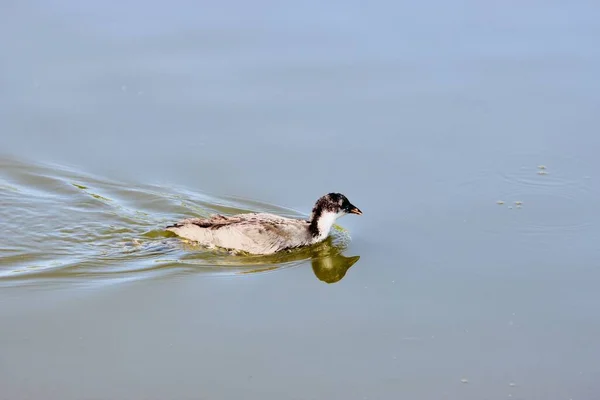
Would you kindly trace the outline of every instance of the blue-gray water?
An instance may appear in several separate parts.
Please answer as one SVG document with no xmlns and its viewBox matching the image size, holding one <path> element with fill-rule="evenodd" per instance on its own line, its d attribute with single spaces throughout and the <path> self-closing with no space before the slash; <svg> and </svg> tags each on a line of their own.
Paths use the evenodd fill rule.
<svg viewBox="0 0 600 400">
<path fill-rule="evenodd" d="M 141 1 L 93 3 L 64 0 L 7 2 L 0 13 L 0 372 L 0 399 L 423 399 L 594 399 L 600 395 L 599 239 L 600 149 L 599 6 L 593 2 L 424 2 L 419 4 L 388 2 L 212 2 L 173 1 L 159 5 Z M 343 191 L 365 214 L 343 218 L 332 240 L 317 249 L 268 259 L 205 252 L 162 233 L 162 226 L 184 216 L 256 211 L 306 216 L 319 195 L 332 191 Z"/>
</svg>

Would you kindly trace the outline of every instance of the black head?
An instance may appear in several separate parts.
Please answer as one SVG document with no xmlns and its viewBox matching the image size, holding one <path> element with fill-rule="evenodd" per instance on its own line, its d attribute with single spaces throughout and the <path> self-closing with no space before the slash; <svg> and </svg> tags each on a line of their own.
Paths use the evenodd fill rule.
<svg viewBox="0 0 600 400">
<path fill-rule="evenodd" d="M 325 212 L 330 212 L 338 214 L 355 214 L 360 215 L 363 213 L 357 207 L 350 203 L 346 196 L 340 193 L 330 193 L 317 200 L 317 201 L 313 209 L 311 218 L 313 220 Z"/>
<path fill-rule="evenodd" d="M 321 235 L 328 235 L 330 229 L 334 222 L 337 218 L 349 213 L 361 215 L 362 213 L 356 206 L 352 205 L 348 199 L 343 195 L 339 193 L 330 193 L 317 200 L 317 201 L 312 211 L 309 229 L 313 236 L 317 237 Z"/>
</svg>

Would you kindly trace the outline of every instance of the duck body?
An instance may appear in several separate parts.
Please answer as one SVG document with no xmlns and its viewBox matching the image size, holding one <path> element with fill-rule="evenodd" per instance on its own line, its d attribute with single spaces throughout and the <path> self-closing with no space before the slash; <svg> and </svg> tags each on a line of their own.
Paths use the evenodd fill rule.
<svg viewBox="0 0 600 400">
<path fill-rule="evenodd" d="M 204 246 L 246 251 L 253 254 L 271 254 L 282 250 L 310 245 L 315 242 L 308 231 L 309 221 L 287 218 L 265 213 L 250 213 L 230 216 L 216 215 L 205 219 L 197 218 L 187 219 L 166 229 L 184 238 L 195 241 Z"/>
<path fill-rule="evenodd" d="M 360 210 L 351 204 L 346 197 L 338 193 L 331 193 L 319 199 L 315 205 L 310 219 L 293 219 L 266 213 L 248 213 L 229 216 L 215 215 L 208 218 L 195 218 L 187 219 L 165 228 L 179 236 L 197 242 L 204 247 L 217 247 L 226 249 L 242 251 L 253 254 L 272 254 L 280 251 L 312 245 L 325 239 L 329 234 L 330 230 L 337 218 L 348 213 L 361 214 Z"/>
</svg>

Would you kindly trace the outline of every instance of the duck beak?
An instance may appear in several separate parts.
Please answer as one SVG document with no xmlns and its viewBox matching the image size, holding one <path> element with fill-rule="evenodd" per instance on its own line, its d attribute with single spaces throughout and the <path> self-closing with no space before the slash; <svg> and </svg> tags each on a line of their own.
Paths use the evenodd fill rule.
<svg viewBox="0 0 600 400">
<path fill-rule="evenodd" d="M 358 208 L 355 206 L 351 205 L 349 213 L 360 215 L 362 215 L 362 211 Z"/>
</svg>

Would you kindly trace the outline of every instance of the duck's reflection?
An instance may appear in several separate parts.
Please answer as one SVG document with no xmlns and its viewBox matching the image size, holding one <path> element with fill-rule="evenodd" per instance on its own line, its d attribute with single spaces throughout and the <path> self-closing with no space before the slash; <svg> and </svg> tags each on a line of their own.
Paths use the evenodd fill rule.
<svg viewBox="0 0 600 400">
<path fill-rule="evenodd" d="M 337 282 L 344 278 L 347 272 L 360 258 L 360 256 L 352 256 L 348 257 L 343 254 L 344 247 L 336 246 L 330 238 L 312 249 L 311 260 L 312 268 L 315 275 L 318 279 L 329 284 Z"/>
<path fill-rule="evenodd" d="M 268 261 L 263 258 L 267 263 L 292 264 L 310 259 L 315 276 L 320 280 L 329 284 L 337 282 L 344 278 L 347 272 L 360 258 L 360 256 L 355 256 L 347 257 L 342 253 L 347 247 L 338 240 L 329 237 L 325 241 L 310 247 L 276 255 L 270 256 Z M 270 270 L 278 268 L 271 266 Z"/>
<path fill-rule="evenodd" d="M 262 261 L 267 264 L 279 264 L 279 266 L 294 264 L 300 262 L 310 259 L 313 271 L 316 277 L 320 280 L 329 284 L 337 282 L 344 278 L 347 272 L 360 258 L 360 256 L 352 256 L 348 257 L 343 254 L 346 246 L 329 237 L 324 241 L 309 248 L 274 255 L 267 258 L 263 257 Z M 268 266 L 264 265 L 255 272 L 278 269 L 280 267 L 274 265 Z"/>
<path fill-rule="evenodd" d="M 314 274 L 319 280 L 331 284 L 339 281 L 345 276 L 348 269 L 360 259 L 360 256 L 355 256 L 347 257 L 341 254 L 337 254 L 320 258 L 313 258 L 311 261 Z"/>
<path fill-rule="evenodd" d="M 320 280 L 329 284 L 337 282 L 344 278 L 347 272 L 361 257 L 353 256 L 348 257 L 343 254 L 346 248 L 346 241 L 330 237 L 324 241 L 311 247 L 265 256 L 234 253 L 223 251 L 199 251 L 199 247 L 191 243 L 184 245 L 187 251 L 185 255 L 179 259 L 178 263 L 205 267 L 205 270 L 222 273 L 226 271 L 233 274 L 252 274 L 272 271 L 286 268 L 305 263 L 310 260 L 314 274 Z"/>
</svg>

